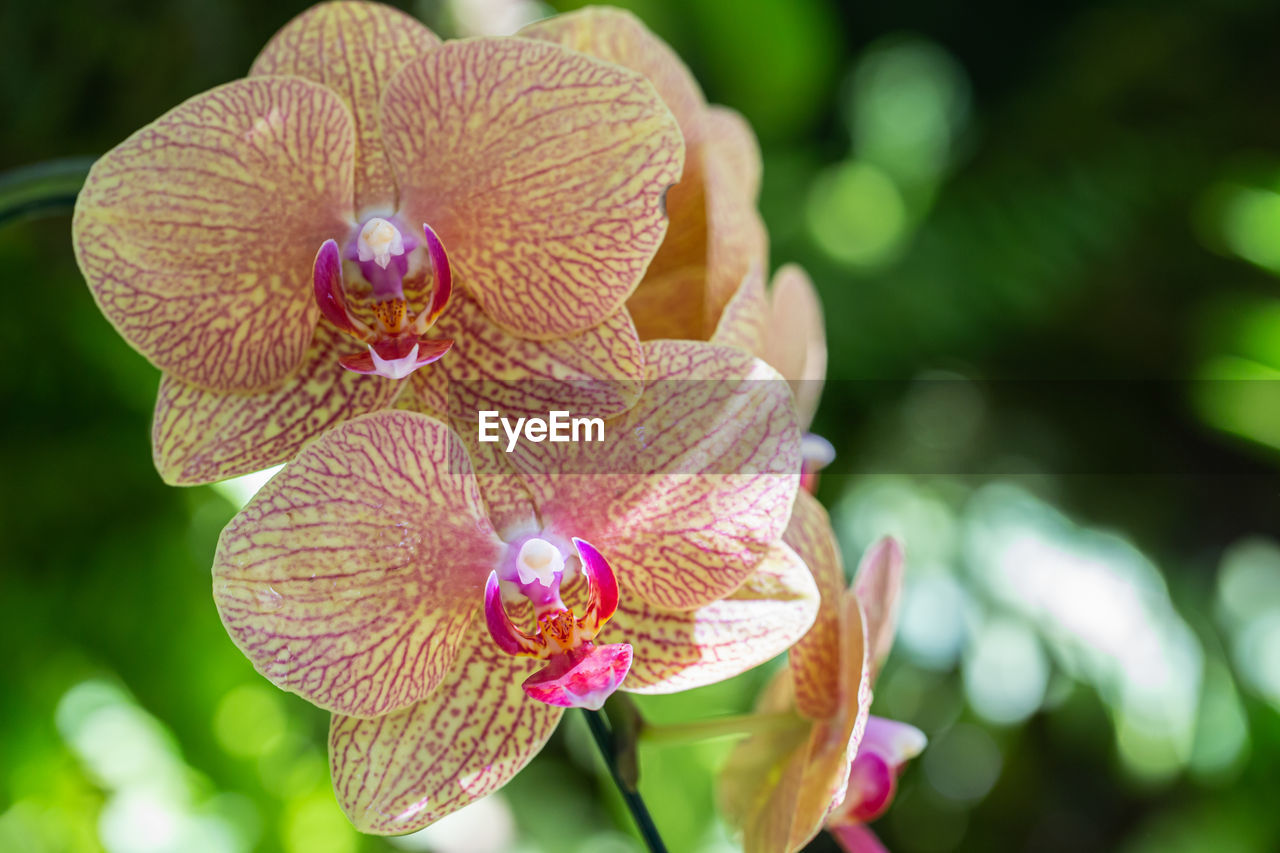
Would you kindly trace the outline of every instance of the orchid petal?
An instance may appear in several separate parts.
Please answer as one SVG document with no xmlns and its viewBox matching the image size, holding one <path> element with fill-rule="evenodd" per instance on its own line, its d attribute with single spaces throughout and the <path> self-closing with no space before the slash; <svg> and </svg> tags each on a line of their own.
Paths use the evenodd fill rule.
<svg viewBox="0 0 1280 853">
<path fill-rule="evenodd" d="M 385 835 L 412 832 L 503 786 L 539 752 L 554 730 L 564 710 L 527 698 L 519 683 L 533 667 L 528 659 L 510 657 L 498 649 L 483 626 L 474 625 L 464 639 L 453 667 L 429 698 L 407 708 L 370 721 L 335 715 L 330 729 L 329 750 L 334 789 L 341 807 L 359 831 Z"/>
<path fill-rule="evenodd" d="M 236 644 L 268 679 L 323 708 L 360 717 L 384 714 L 427 697 L 443 679 L 477 607 L 485 578 L 504 549 L 486 518 L 468 459 L 458 438 L 441 422 L 403 411 L 381 411 L 333 428 L 301 451 L 224 530 L 214 562 L 214 597 L 224 624 Z"/>
<path fill-rule="evenodd" d="M 919 755 L 927 745 L 927 737 L 916 727 L 906 723 L 877 716 L 870 716 L 867 723 L 865 734 L 859 749 L 859 754 L 874 753 L 882 757 L 888 766 L 899 773 L 905 763 Z"/>
<path fill-rule="evenodd" d="M 807 429 L 817 408 L 826 371 L 827 354 L 823 318 L 820 300 L 808 275 L 798 265 L 785 265 L 775 274 L 770 292 L 770 314 L 764 359 L 775 368 L 791 383 L 801 415 L 801 427 Z"/>
<path fill-rule="evenodd" d="M 77 260 L 100 308 L 125 339 L 162 371 L 209 390 L 255 391 L 273 387 L 299 367 L 311 341 L 318 314 L 310 284 L 314 252 L 326 239 L 344 236 L 349 228 L 354 132 L 350 114 L 334 92 L 298 78 L 258 78 L 233 82 L 196 96 L 140 130 L 102 157 L 92 168 L 77 201 L 72 231 Z"/>
<path fill-rule="evenodd" d="M 458 291 L 436 325 L 436 333 L 460 342 L 455 351 L 439 368 L 449 379 L 447 398 L 451 415 L 475 421 L 479 410 L 500 410 L 507 417 L 544 416 L 551 410 L 568 410 L 579 416 L 610 417 L 629 409 L 641 395 L 645 355 L 627 312 L 617 310 L 599 325 L 575 335 L 558 340 L 536 341 L 513 336 L 491 321 L 468 293 Z"/>
<path fill-rule="evenodd" d="M 871 700 L 870 671 L 864 621 L 858 600 L 852 592 L 846 592 L 842 603 L 840 632 L 841 666 L 834 674 L 840 689 L 840 699 L 836 715 L 814 724 L 808 747 L 808 763 L 796 802 L 790 849 L 799 849 L 820 831 L 826 819 L 844 798 L 849 777 L 850 764 L 862 738 L 867 722 Z"/>
<path fill-rule="evenodd" d="M 746 121 L 730 110 L 718 108 L 709 112 L 706 135 L 700 150 L 706 206 L 707 256 L 706 310 L 708 323 L 714 325 L 753 264 L 767 264 L 768 236 L 756 206 L 755 189 L 758 185 L 758 164 L 753 174 L 741 174 L 744 147 L 756 145 Z"/>
<path fill-rule="evenodd" d="M 356 140 L 354 197 L 357 211 L 372 207 L 395 209 L 396 185 L 378 127 L 378 109 L 383 91 L 391 76 L 409 61 L 440 44 L 439 38 L 417 20 L 398 10 L 382 4 L 361 2 L 333 2 L 317 5 L 294 18 L 273 36 L 254 62 L 250 75 L 289 75 L 303 77 L 334 90 L 353 114 Z"/>
<path fill-rule="evenodd" d="M 330 238 L 322 244 L 315 257 L 313 264 L 313 292 L 321 314 L 340 330 L 362 338 L 372 335 L 371 329 L 351 314 L 344 287 L 341 254 L 336 241 Z"/>
<path fill-rule="evenodd" d="M 667 235 L 649 267 L 645 279 L 637 289 L 637 293 L 653 285 L 656 280 L 675 272 L 689 268 L 705 271 L 708 260 L 708 228 L 705 178 L 700 146 L 688 148 L 682 179 L 667 192 L 665 206 L 669 221 Z M 706 324 L 705 299 L 705 278 L 699 281 L 698 289 L 683 295 L 686 301 L 697 307 L 699 328 Z M 705 339 L 705 333 L 699 332 L 693 339 Z M 647 325 L 647 318 L 636 320 L 642 325 Z"/>
<path fill-rule="evenodd" d="M 527 678 L 522 685 L 527 695 L 536 700 L 551 705 L 563 707 L 579 707 L 598 711 L 628 675 L 633 659 L 633 649 L 628 643 L 599 646 L 587 645 L 586 649 L 553 656 L 547 666 Z"/>
<path fill-rule="evenodd" d="M 614 621 L 602 632 L 601 640 L 627 640 L 635 649 L 636 659 L 624 690 L 640 693 L 670 693 L 719 682 L 761 664 L 784 651 L 809 629 L 817 610 L 818 594 L 807 567 L 789 547 L 776 542 L 751 576 L 737 590 L 725 598 L 695 610 L 683 611 L 664 610 L 635 598 L 623 598 Z"/>
<path fill-rule="evenodd" d="M 706 272 L 699 257 L 698 265 L 679 266 L 659 274 L 650 272 L 627 302 L 627 310 L 631 316 L 641 340 L 673 339 L 700 340 L 705 338 L 705 316 L 702 295 L 705 288 Z M 675 234 L 674 224 L 671 233 Z"/>
<path fill-rule="evenodd" d="M 854 590 L 860 601 L 866 616 L 870 658 L 874 675 L 887 657 L 894 638 L 897 599 L 901 588 L 904 560 L 901 546 L 893 538 L 885 537 L 873 545 L 863 556 L 855 576 Z"/>
<path fill-rule="evenodd" d="M 544 340 L 589 330 L 619 309 L 639 281 L 667 229 L 662 196 L 681 174 L 684 147 L 674 120 L 648 83 L 632 72 L 542 41 L 484 38 L 450 42 L 405 66 L 390 83 L 382 105 L 381 126 L 402 193 L 401 214 L 407 221 L 431 223 L 449 249 L 457 273 L 492 320 L 517 335 Z"/>
<path fill-rule="evenodd" d="M 772 368 L 738 350 L 690 341 L 654 341 L 644 345 L 650 381 L 636 407 L 606 423 L 603 442 L 519 444 L 510 455 L 513 465 L 525 476 L 545 525 L 566 537 L 579 535 L 606 553 L 622 584 L 659 608 L 692 610 L 724 597 L 743 582 L 784 530 L 798 485 L 800 441 L 791 400 Z"/>
<path fill-rule="evenodd" d="M 845 853 L 890 853 L 870 829 L 860 824 L 843 825 L 831 826 L 827 829 Z"/>
<path fill-rule="evenodd" d="M 619 598 L 619 591 L 615 575 L 604 557 L 588 542 L 576 538 L 572 540 L 582 563 L 583 573 L 588 585 L 589 591 L 585 617 L 589 630 L 596 632 L 611 619 L 617 609 Z"/>
<path fill-rule="evenodd" d="M 454 341 L 450 339 L 429 339 L 415 340 L 407 338 L 388 341 L 379 341 L 368 346 L 364 352 L 345 355 L 339 359 L 341 366 L 347 370 L 358 374 L 382 376 L 394 380 L 403 379 L 419 369 L 440 359 L 452 349 Z"/>
<path fill-rule="evenodd" d="M 826 719 L 836 714 L 841 697 L 839 680 L 832 677 L 840 668 L 840 618 L 845 587 L 844 570 L 839 548 L 826 511 L 812 495 L 801 490 L 797 495 L 784 541 L 795 549 L 811 570 L 821 597 L 821 603 L 813 628 L 789 651 L 789 665 L 793 673 L 798 711 L 812 719 Z"/>
<path fill-rule="evenodd" d="M 726 165 L 729 173 L 736 176 L 739 189 L 753 204 L 758 198 L 763 171 L 761 150 L 757 139 L 748 121 L 738 111 L 719 105 L 711 105 L 703 117 L 704 129 L 713 157 Z"/>
<path fill-rule="evenodd" d="M 721 314 L 710 339 L 712 343 L 736 347 L 757 356 L 762 355 L 765 347 L 767 310 L 764 282 L 764 273 L 761 265 L 756 264 L 751 267 Z"/>
<path fill-rule="evenodd" d="M 351 341 L 331 326 L 320 325 L 300 371 L 275 390 L 254 394 L 231 394 L 204 390 L 167 375 L 161 380 L 152 429 L 153 460 L 164 481 L 172 485 L 190 485 L 213 482 L 267 468 L 291 459 L 308 440 L 358 415 L 389 406 L 401 389 L 396 383 L 378 378 L 362 378 L 339 367 L 338 356 Z"/>
<path fill-rule="evenodd" d="M 511 542 L 523 536 L 536 534 L 540 527 L 532 498 L 523 480 L 514 469 L 497 443 L 479 442 L 475 425 L 468 423 L 459 423 L 457 434 L 465 447 L 479 485 L 487 516 L 503 541 Z"/>
</svg>

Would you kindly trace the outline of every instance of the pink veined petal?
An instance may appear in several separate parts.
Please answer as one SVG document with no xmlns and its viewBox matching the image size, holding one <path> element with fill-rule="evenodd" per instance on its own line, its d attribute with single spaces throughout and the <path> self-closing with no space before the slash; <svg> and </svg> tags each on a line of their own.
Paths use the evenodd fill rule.
<svg viewBox="0 0 1280 853">
<path fill-rule="evenodd" d="M 844 570 L 839 547 L 826 511 L 812 495 L 801 490 L 797 495 L 784 541 L 798 552 L 812 573 L 822 600 L 813 628 L 789 651 L 789 665 L 793 673 L 798 711 L 812 719 L 826 719 L 836 714 L 842 698 L 839 680 L 833 676 L 841 666 L 840 626 L 845 588 Z"/>
<path fill-rule="evenodd" d="M 388 410 L 357 418 L 326 433 L 302 450 L 223 531 L 213 565 L 214 595 L 223 623 L 236 644 L 268 679 L 324 708 L 364 718 L 384 714 L 428 697 L 444 678 L 481 600 L 484 581 L 505 547 L 488 524 L 462 443 L 442 422 L 408 412 Z"/>
<path fill-rule="evenodd" d="M 274 390 L 252 394 L 236 394 L 203 390 L 171 376 L 162 377 L 152 427 L 153 460 L 164 481 L 172 485 L 196 485 L 250 473 L 288 461 L 311 439 L 360 414 L 390 406 L 401 389 L 395 382 L 375 377 L 363 377 L 343 369 L 338 362 L 340 354 L 353 344 L 350 338 L 324 323 L 320 325 L 300 371 Z"/>
<path fill-rule="evenodd" d="M 649 30 L 642 21 L 629 11 L 606 7 L 589 7 L 536 21 L 519 31 L 518 36 L 554 42 L 572 50 L 587 54 L 638 72 L 651 82 L 659 95 L 677 119 L 687 146 L 696 141 L 706 103 L 702 91 L 691 72 L 671 47 Z"/>
<path fill-rule="evenodd" d="M 755 191 L 758 186 L 758 154 L 753 174 L 743 174 L 744 150 L 755 149 L 755 140 L 749 126 L 741 116 L 726 108 L 715 108 L 708 111 L 705 140 L 700 147 L 706 208 L 707 258 L 706 308 L 708 324 L 712 329 L 753 263 L 768 264 L 768 235 L 756 206 Z"/>
<path fill-rule="evenodd" d="M 809 276 L 797 265 L 789 264 L 779 269 L 774 277 L 769 296 L 770 303 L 764 359 L 782 374 L 792 386 L 801 415 L 801 428 L 807 429 L 817 408 L 826 371 L 827 354 L 821 302 Z"/>
<path fill-rule="evenodd" d="M 364 338 L 372 337 L 370 328 L 353 316 L 350 311 L 344 287 L 341 255 L 336 240 L 330 239 L 325 241 L 317 252 L 313 265 L 313 291 L 322 315 L 340 330 Z"/>
<path fill-rule="evenodd" d="M 627 643 L 601 646 L 590 646 L 564 654 L 553 655 L 545 667 L 527 678 L 522 685 L 527 695 L 540 702 L 561 707 L 579 707 L 598 711 L 610 695 L 615 692 L 626 677 L 633 660 L 632 647 Z"/>
<path fill-rule="evenodd" d="M 616 311 L 595 327 L 566 338 L 542 342 L 511 335 L 489 319 L 470 295 L 461 290 L 453 294 L 449 307 L 436 324 L 435 333 L 459 342 L 453 353 L 436 369 L 448 377 L 447 395 L 451 415 L 473 421 L 480 410 L 500 410 L 506 417 L 545 416 L 550 410 L 569 410 L 576 416 L 611 417 L 629 409 L 641 395 L 645 363 L 641 344 L 626 310 Z"/>
<path fill-rule="evenodd" d="M 636 598 L 623 598 L 614 621 L 602 632 L 601 640 L 629 641 L 635 649 L 635 664 L 623 690 L 640 693 L 670 693 L 714 683 L 735 676 L 780 654 L 810 627 L 817 609 L 817 591 L 806 567 L 792 550 L 779 542 L 773 546 L 746 582 L 728 597 L 692 611 L 663 610 Z"/>
<path fill-rule="evenodd" d="M 860 601 L 866 616 L 870 658 L 874 675 L 887 657 L 893 642 L 896 623 L 897 600 L 901 588 L 904 560 L 901 546 L 893 538 L 885 537 L 876 543 L 864 554 L 854 580 L 854 590 Z"/>
<path fill-rule="evenodd" d="M 468 422 L 457 422 L 457 433 L 462 440 L 472 464 L 489 519 L 501 538 L 509 542 L 526 535 L 534 535 L 541 529 L 531 497 L 523 480 L 508 462 L 506 453 L 495 443 L 479 443 L 475 425 Z"/>
<path fill-rule="evenodd" d="M 645 344 L 649 381 L 639 403 L 607 423 L 603 443 L 520 444 L 510 455 L 514 466 L 524 475 L 545 524 L 567 537 L 578 535 L 606 553 L 621 585 L 662 609 L 694 609 L 720 599 L 738 587 L 783 532 L 798 485 L 800 441 L 791 397 L 768 366 L 735 349 L 688 341 L 656 341 Z"/>
<path fill-rule="evenodd" d="M 860 824 L 844 824 L 827 828 L 845 853 L 890 853 L 870 829 Z"/>
<path fill-rule="evenodd" d="M 380 124 L 401 191 L 401 215 L 406 221 L 430 223 L 448 247 L 457 273 L 492 321 L 519 336 L 542 340 L 586 331 L 617 311 L 642 277 L 667 228 L 662 196 L 681 174 L 684 147 L 674 119 L 648 83 L 635 73 L 550 44 L 524 39 L 479 39 L 449 42 L 405 66 L 391 81 L 383 101 Z"/>
<path fill-rule="evenodd" d="M 354 196 L 357 212 L 374 206 L 393 210 L 397 201 L 395 182 L 378 127 L 378 112 L 381 96 L 391 76 L 410 60 L 440 45 L 440 39 L 417 20 L 387 5 L 366 2 L 327 2 L 312 7 L 289 22 L 268 42 L 251 67 L 250 75 L 295 75 L 325 85 L 340 96 L 354 117 L 356 141 Z"/>
<path fill-rule="evenodd" d="M 736 347 L 757 356 L 763 356 L 768 331 L 766 325 L 766 299 L 764 287 L 764 272 L 761 265 L 753 264 L 721 315 L 710 339 L 712 343 Z"/>
<path fill-rule="evenodd" d="M 588 601 L 586 607 L 586 615 L 592 630 L 598 631 L 615 613 L 619 600 L 619 592 L 616 578 L 607 561 L 591 544 L 575 537 L 573 542 L 582 563 L 583 573 L 589 588 Z"/>
<path fill-rule="evenodd" d="M 536 662 L 506 655 L 494 645 L 483 625 L 473 625 L 461 642 L 457 659 L 437 688 L 425 701 L 370 721 L 335 715 L 330 729 L 329 752 L 335 794 L 342 809 L 360 831 L 384 836 L 416 831 L 503 786 L 539 752 L 556 727 L 564 710 L 527 697 L 519 684 Z"/>
<path fill-rule="evenodd" d="M 92 168 L 76 204 L 72 234 L 77 260 L 100 308 L 125 339 L 162 371 L 205 389 L 246 392 L 272 388 L 300 367 L 319 317 L 310 285 L 315 250 L 327 239 L 345 235 L 350 227 L 354 133 L 350 114 L 334 92 L 299 78 L 260 78 L 235 81 L 196 96 L 140 130 L 103 156 Z"/>
</svg>

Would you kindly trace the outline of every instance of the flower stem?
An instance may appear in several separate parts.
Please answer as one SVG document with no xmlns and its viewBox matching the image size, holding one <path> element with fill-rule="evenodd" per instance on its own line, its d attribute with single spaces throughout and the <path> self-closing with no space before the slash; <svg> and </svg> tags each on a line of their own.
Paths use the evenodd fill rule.
<svg viewBox="0 0 1280 853">
<path fill-rule="evenodd" d="M 795 713 L 788 711 L 775 713 L 746 714 L 686 723 L 661 725 L 645 722 L 640 731 L 639 737 L 642 742 L 658 745 L 681 744 L 715 738 L 732 736 L 739 737 L 764 732 L 803 728 L 804 722 Z"/>
<path fill-rule="evenodd" d="M 583 708 L 591 733 L 617 787 L 637 826 L 638 830 L 650 853 L 667 853 L 667 849 L 639 792 L 623 778 L 618 769 L 617 756 L 617 743 L 603 713 Z"/>
<path fill-rule="evenodd" d="M 15 220 L 69 212 L 95 158 L 67 158 L 47 161 L 13 169 L 0 175 L 0 225 Z"/>
</svg>

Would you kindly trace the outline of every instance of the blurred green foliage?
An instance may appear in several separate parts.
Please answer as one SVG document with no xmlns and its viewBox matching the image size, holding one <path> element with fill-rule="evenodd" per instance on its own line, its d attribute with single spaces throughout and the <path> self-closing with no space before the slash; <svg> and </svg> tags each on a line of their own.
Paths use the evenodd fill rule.
<svg viewBox="0 0 1280 853">
<path fill-rule="evenodd" d="M 1280 848 L 1280 511 L 1280 279 L 1280 8 L 1260 0 L 1020 4 L 1006 2 L 841 4 L 831 0 L 636 0 L 628 5 L 682 53 L 713 99 L 745 112 L 761 136 L 773 264 L 797 260 L 811 270 L 826 303 L 832 377 L 816 427 L 840 452 L 821 486 L 852 564 L 862 546 L 887 531 L 905 537 L 911 574 L 898 648 L 881 682 L 875 710 L 916 723 L 933 739 L 877 831 L 895 851 L 1086 850 L 1263 852 Z M 336 853 L 393 849 L 350 830 L 328 793 L 324 714 L 262 681 L 223 633 L 210 599 L 208 568 L 217 533 L 236 508 L 223 491 L 164 487 L 149 464 L 148 427 L 158 374 L 116 336 L 94 306 L 71 257 L 66 216 L 0 227 L 0 271 L 11 305 L 2 313 L 0 541 L 3 699 L 0 703 L 0 851 L 257 851 Z M 0 6 L 0 168 L 103 151 L 184 98 L 244 73 L 260 45 L 304 3 L 70 1 Z M 580 720 L 570 721 L 485 820 L 512 820 L 523 850 L 636 850 L 625 813 L 598 768 Z M 642 789 L 674 849 L 732 850 L 708 787 L 728 743 L 642 751 Z M 655 721 L 701 718 L 749 708 L 761 672 L 698 692 L 640 703 Z M 423 0 L 411 9 L 432 23 L 453 20 L 440 4 Z"/>
</svg>

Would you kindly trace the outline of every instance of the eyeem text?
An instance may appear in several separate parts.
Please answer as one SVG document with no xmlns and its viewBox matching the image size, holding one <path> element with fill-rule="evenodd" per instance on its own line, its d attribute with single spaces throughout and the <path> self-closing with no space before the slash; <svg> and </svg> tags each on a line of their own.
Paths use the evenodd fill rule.
<svg viewBox="0 0 1280 853">
<path fill-rule="evenodd" d="M 506 437 L 505 452 L 511 453 L 520 439 L 538 443 L 545 440 L 553 442 L 604 442 L 604 422 L 602 418 L 572 417 L 570 412 L 558 410 L 549 412 L 547 417 L 521 417 L 514 420 L 501 416 L 497 410 L 479 410 L 478 437 L 480 442 L 499 442 L 502 437 L 499 432 L 499 426 Z"/>
</svg>

